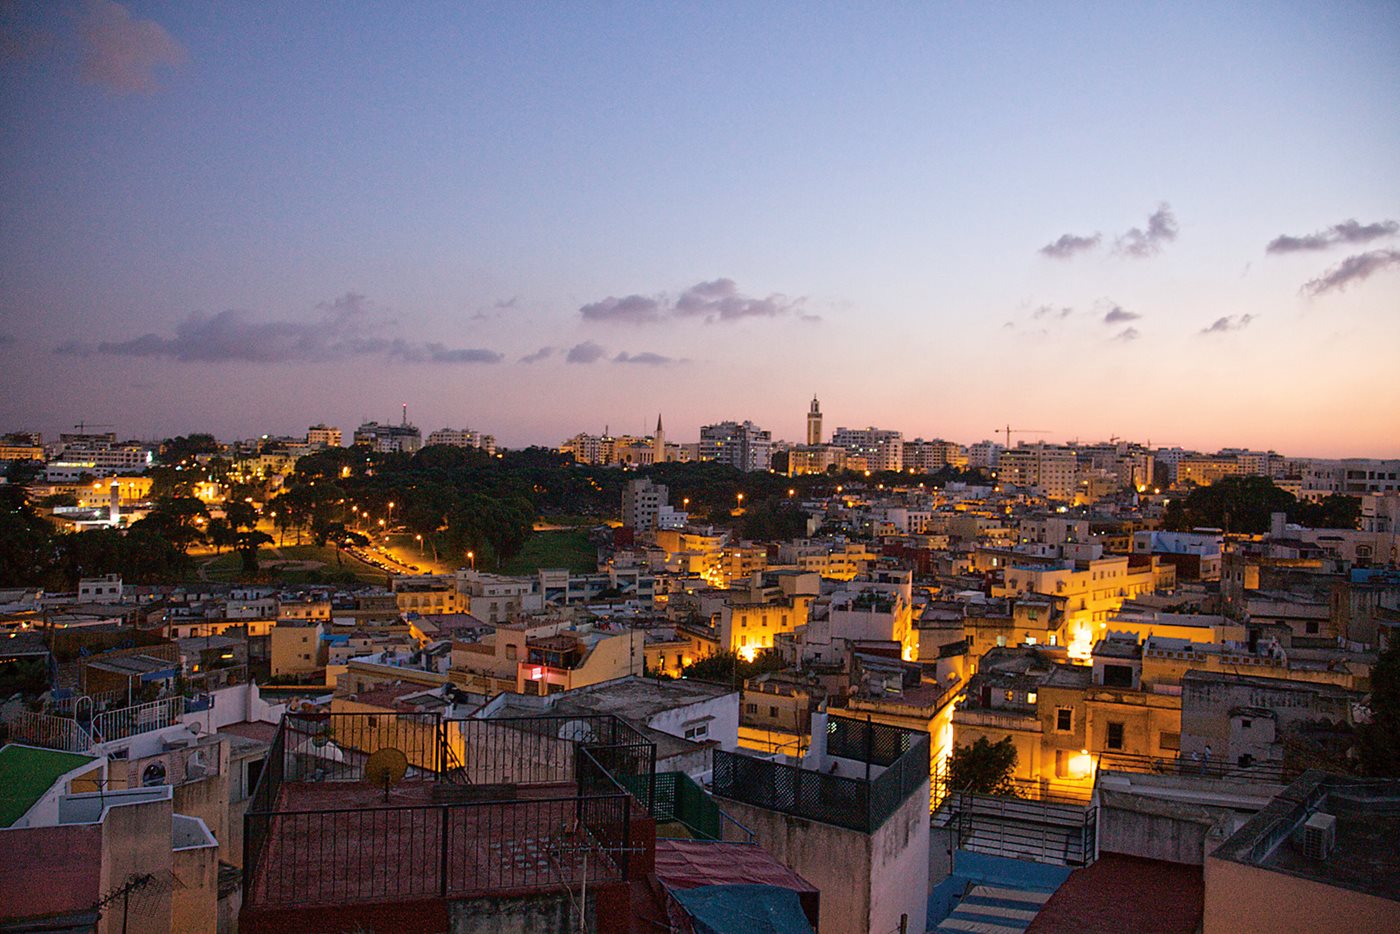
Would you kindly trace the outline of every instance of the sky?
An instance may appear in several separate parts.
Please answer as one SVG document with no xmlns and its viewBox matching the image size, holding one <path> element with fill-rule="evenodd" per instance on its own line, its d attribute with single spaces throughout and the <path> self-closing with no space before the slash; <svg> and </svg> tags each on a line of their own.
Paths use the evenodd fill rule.
<svg viewBox="0 0 1400 934">
<path fill-rule="evenodd" d="M 402 403 L 421 429 L 474 427 L 508 446 L 557 443 L 579 431 L 648 434 L 661 412 L 670 441 L 694 440 L 702 423 L 750 419 L 782 439 L 802 441 L 809 399 L 820 397 L 827 428 L 873 426 L 972 443 L 1009 424 L 1036 441 L 1128 439 L 1207 450 L 1240 445 L 1302 456 L 1400 456 L 1400 3 L 1103 4 L 465 3 L 210 4 L 50 0 L 0 3 L 0 430 L 66 431 L 80 421 L 144 439 L 205 430 L 227 439 L 398 419 Z"/>
</svg>

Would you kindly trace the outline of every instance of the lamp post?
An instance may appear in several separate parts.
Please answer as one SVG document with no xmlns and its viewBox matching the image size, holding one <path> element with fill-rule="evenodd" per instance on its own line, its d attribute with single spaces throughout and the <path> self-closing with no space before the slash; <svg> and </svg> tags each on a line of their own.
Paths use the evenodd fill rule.
<svg viewBox="0 0 1400 934">
<path fill-rule="evenodd" d="M 420 558 L 423 554 L 423 537 L 421 534 L 417 534 L 415 537 L 418 543 L 420 551 Z"/>
<path fill-rule="evenodd" d="M 474 571 L 475 569 L 475 558 L 474 551 L 468 551 L 466 555 L 470 562 L 471 569 Z"/>
</svg>

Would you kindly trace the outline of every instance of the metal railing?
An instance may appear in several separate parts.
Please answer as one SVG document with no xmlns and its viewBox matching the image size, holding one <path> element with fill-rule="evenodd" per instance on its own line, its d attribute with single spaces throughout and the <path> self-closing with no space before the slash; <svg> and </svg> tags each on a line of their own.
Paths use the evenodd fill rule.
<svg viewBox="0 0 1400 934">
<path fill-rule="evenodd" d="M 1097 808 L 1030 800 L 1015 797 L 982 795 L 963 792 L 956 795 L 953 803 L 959 848 L 999 856 L 1053 864 L 1082 867 L 1091 864 L 1096 859 Z"/>
<path fill-rule="evenodd" d="M 249 828 L 263 840 L 260 866 L 245 867 L 254 907 L 303 906 L 437 897 L 454 899 L 493 891 L 545 889 L 624 880 L 630 837 L 630 797 L 613 795 L 281 812 L 249 814 Z"/>
<path fill-rule="evenodd" d="M 326 713 L 285 715 L 279 725 L 244 820 L 244 900 L 258 907 L 304 905 L 426 897 L 461 897 L 489 891 L 544 888 L 627 879 L 634 800 L 653 797 L 655 747 L 625 723 L 611 716 L 522 718 L 495 720 L 443 720 L 438 714 Z M 386 746 L 401 749 L 410 763 L 404 781 L 484 785 L 485 798 L 400 805 L 370 804 L 352 808 L 296 808 L 288 783 L 365 782 L 365 764 L 372 753 Z M 521 799 L 509 785 L 577 782 L 579 794 Z M 610 769 L 638 787 L 638 795 L 623 787 Z"/>
<path fill-rule="evenodd" d="M 90 728 L 94 742 L 110 742 L 161 729 L 177 724 L 185 710 L 185 698 L 182 694 L 147 703 L 108 711 L 93 717 Z"/>
<path fill-rule="evenodd" d="M 6 722 L 8 729 L 8 741 L 21 744 L 77 753 L 88 753 L 94 743 L 88 730 L 74 719 L 21 710 L 11 715 Z"/>
</svg>

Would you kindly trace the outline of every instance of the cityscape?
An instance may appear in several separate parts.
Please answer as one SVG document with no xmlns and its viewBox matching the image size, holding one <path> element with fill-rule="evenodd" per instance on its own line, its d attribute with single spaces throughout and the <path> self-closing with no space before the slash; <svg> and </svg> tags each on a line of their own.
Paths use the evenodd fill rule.
<svg viewBox="0 0 1400 934">
<path fill-rule="evenodd" d="M 1400 10 L 1391 4 L 919 6 L 437 4 L 220 8 L 144 0 L 0 5 L 0 74 L 7 133 L 0 168 L 0 932 L 488 934 L 946 934 L 1400 932 L 1400 107 Z"/>
</svg>

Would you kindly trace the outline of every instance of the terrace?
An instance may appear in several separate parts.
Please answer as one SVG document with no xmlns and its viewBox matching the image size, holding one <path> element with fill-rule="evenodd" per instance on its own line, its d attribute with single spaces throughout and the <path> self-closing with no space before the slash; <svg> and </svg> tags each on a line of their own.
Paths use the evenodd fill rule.
<svg viewBox="0 0 1400 934">
<path fill-rule="evenodd" d="M 287 714 L 280 725 L 245 820 L 244 869 L 245 919 L 253 921 L 290 910 L 449 901 L 507 893 L 512 895 L 587 890 L 628 882 L 653 857 L 656 834 L 719 840 L 724 825 L 714 802 L 683 775 L 655 774 L 655 747 L 624 721 L 611 715 L 450 720 L 431 713 Z M 384 747 L 402 750 L 409 764 L 402 781 L 375 786 L 365 769 L 370 756 Z"/>
</svg>

